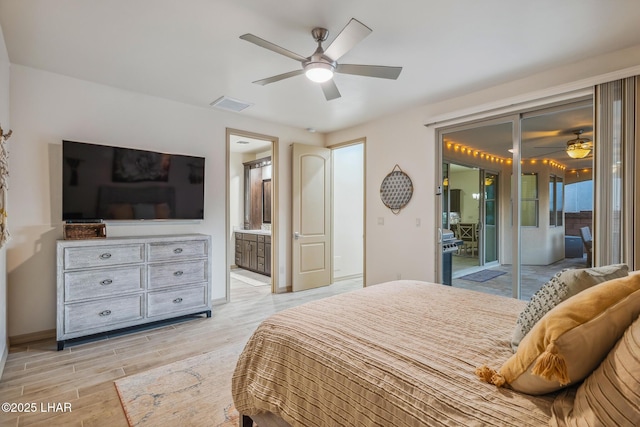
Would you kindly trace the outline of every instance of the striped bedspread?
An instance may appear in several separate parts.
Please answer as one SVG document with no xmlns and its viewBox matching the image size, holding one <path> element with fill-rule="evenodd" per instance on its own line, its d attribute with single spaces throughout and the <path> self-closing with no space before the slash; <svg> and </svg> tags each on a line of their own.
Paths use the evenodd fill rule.
<svg viewBox="0 0 640 427">
<path fill-rule="evenodd" d="M 506 389 L 500 389 L 478 380 L 473 371 L 483 363 L 498 367 L 512 354 L 509 343 L 517 316 L 525 302 L 431 283 L 403 280 L 386 283 L 313 302 L 278 313 L 264 321 L 249 340 L 238 361 L 232 383 L 234 403 L 238 412 L 249 416 L 267 412 L 277 415 L 292 426 L 487 426 L 548 426 L 550 411 L 555 395 L 529 396 Z"/>
</svg>

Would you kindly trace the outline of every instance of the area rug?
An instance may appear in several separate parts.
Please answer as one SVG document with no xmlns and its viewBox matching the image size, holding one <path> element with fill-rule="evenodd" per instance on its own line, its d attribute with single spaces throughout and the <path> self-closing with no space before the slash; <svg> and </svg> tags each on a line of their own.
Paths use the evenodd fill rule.
<svg viewBox="0 0 640 427">
<path fill-rule="evenodd" d="M 206 353 L 114 381 L 130 426 L 210 426 L 227 427 L 238 426 L 238 414 L 232 404 L 231 389 L 231 378 L 239 353 L 227 351 Z"/>
<path fill-rule="evenodd" d="M 484 270 L 476 272 L 460 277 L 459 279 L 467 280 L 477 282 L 485 282 L 492 279 L 502 275 L 506 274 L 506 272 L 493 270 Z"/>
</svg>

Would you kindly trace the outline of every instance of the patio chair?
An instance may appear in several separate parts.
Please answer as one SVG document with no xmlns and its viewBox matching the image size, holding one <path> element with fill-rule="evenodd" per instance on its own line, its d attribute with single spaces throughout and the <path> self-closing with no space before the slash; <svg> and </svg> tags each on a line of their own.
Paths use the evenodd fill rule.
<svg viewBox="0 0 640 427">
<path fill-rule="evenodd" d="M 476 223 L 459 223 L 457 226 L 458 238 L 463 241 L 462 250 L 466 255 L 467 250 L 471 250 L 471 256 L 475 256 L 475 254 L 478 250 L 477 230 Z"/>
<path fill-rule="evenodd" d="M 581 238 L 584 245 L 587 256 L 587 260 L 586 264 L 588 268 L 592 266 L 592 238 L 591 233 L 589 227 L 581 227 L 580 232 Z"/>
</svg>

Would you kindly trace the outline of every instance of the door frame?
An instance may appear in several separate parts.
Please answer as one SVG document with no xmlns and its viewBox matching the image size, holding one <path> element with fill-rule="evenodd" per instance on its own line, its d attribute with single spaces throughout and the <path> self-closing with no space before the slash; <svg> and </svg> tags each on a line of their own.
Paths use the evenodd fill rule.
<svg viewBox="0 0 640 427">
<path fill-rule="evenodd" d="M 363 199 L 362 214 L 363 224 L 362 253 L 363 257 L 362 266 L 362 275 L 363 287 L 366 287 L 366 250 L 367 222 L 366 218 L 367 190 L 366 192 L 367 182 L 366 178 L 367 174 L 367 150 L 366 137 L 362 137 L 351 140 L 326 146 L 332 150 L 332 161 L 333 159 L 333 151 L 342 148 L 353 145 L 363 145 Z M 334 225 L 334 209 L 332 208 L 331 214 L 332 218 L 331 223 L 332 242 L 331 253 L 331 258 L 333 261 L 334 253 L 333 247 Z M 331 183 L 332 189 L 332 204 L 334 195 L 333 190 L 335 184 L 334 179 L 334 171 L 332 171 L 332 179 Z M 334 283 L 334 270 L 332 265 L 331 274 L 331 282 Z"/>
<path fill-rule="evenodd" d="M 278 262 L 279 246 L 279 190 L 278 186 L 279 180 L 279 137 L 271 136 L 233 128 L 226 128 L 225 169 L 225 250 L 225 300 L 229 303 L 231 294 L 230 287 L 230 271 L 229 254 L 227 242 L 231 232 L 229 211 L 230 207 L 230 141 L 231 135 L 239 136 L 267 141 L 271 142 L 272 185 L 271 206 L 271 293 L 278 292 L 279 274 Z"/>
<path fill-rule="evenodd" d="M 488 169 L 480 169 L 481 188 L 480 197 L 480 221 L 482 225 L 480 232 L 480 242 L 482 242 L 480 250 L 481 255 L 480 262 L 480 266 L 494 266 L 500 264 L 500 253 L 502 248 L 500 243 L 501 233 L 500 227 L 501 213 L 499 208 L 501 200 L 500 193 L 500 186 L 501 172 Z M 486 199 L 486 180 L 487 174 L 495 176 L 496 181 L 495 202 L 494 212 L 495 218 L 495 230 L 496 260 L 487 262 L 486 260 L 487 238 L 486 209 L 487 200 Z"/>
<path fill-rule="evenodd" d="M 445 135 L 453 132 L 503 124 L 511 122 L 512 156 L 512 173 L 514 180 L 511 197 L 512 208 L 511 215 L 511 224 L 520 224 L 520 198 L 513 194 L 514 188 L 520 189 L 521 170 L 520 157 L 520 113 L 514 112 L 469 121 L 436 128 L 436 157 L 438 161 L 435 169 L 436 181 L 442 183 L 443 171 Z M 513 276 L 512 296 L 517 299 L 520 295 L 521 279 L 520 274 L 521 252 L 519 248 L 521 240 L 520 231 L 521 227 L 512 227 L 512 237 L 511 241 L 512 253 L 512 278 Z M 436 190 L 436 203 L 434 203 L 436 210 L 436 235 L 441 237 L 443 225 L 442 212 L 443 207 L 442 186 Z M 442 282 L 442 272 L 443 255 L 441 250 L 436 250 L 436 281 Z M 479 182 L 479 187 L 483 189 L 485 185 Z M 439 249 L 441 241 L 437 241 Z M 479 266 L 481 256 L 479 252 Z M 497 259 L 501 259 L 500 252 Z M 485 175 L 480 172 L 480 176 Z"/>
</svg>

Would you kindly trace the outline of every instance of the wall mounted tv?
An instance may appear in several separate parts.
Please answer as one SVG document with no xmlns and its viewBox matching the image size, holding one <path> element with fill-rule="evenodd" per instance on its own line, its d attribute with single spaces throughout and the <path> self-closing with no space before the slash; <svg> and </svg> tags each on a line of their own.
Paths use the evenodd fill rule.
<svg viewBox="0 0 640 427">
<path fill-rule="evenodd" d="M 204 218 L 204 172 L 205 158 L 199 157 L 163 153 L 64 140 L 62 149 L 63 157 L 62 191 L 63 205 L 63 221 L 82 220 L 162 220 L 181 219 L 196 220 Z"/>
</svg>

